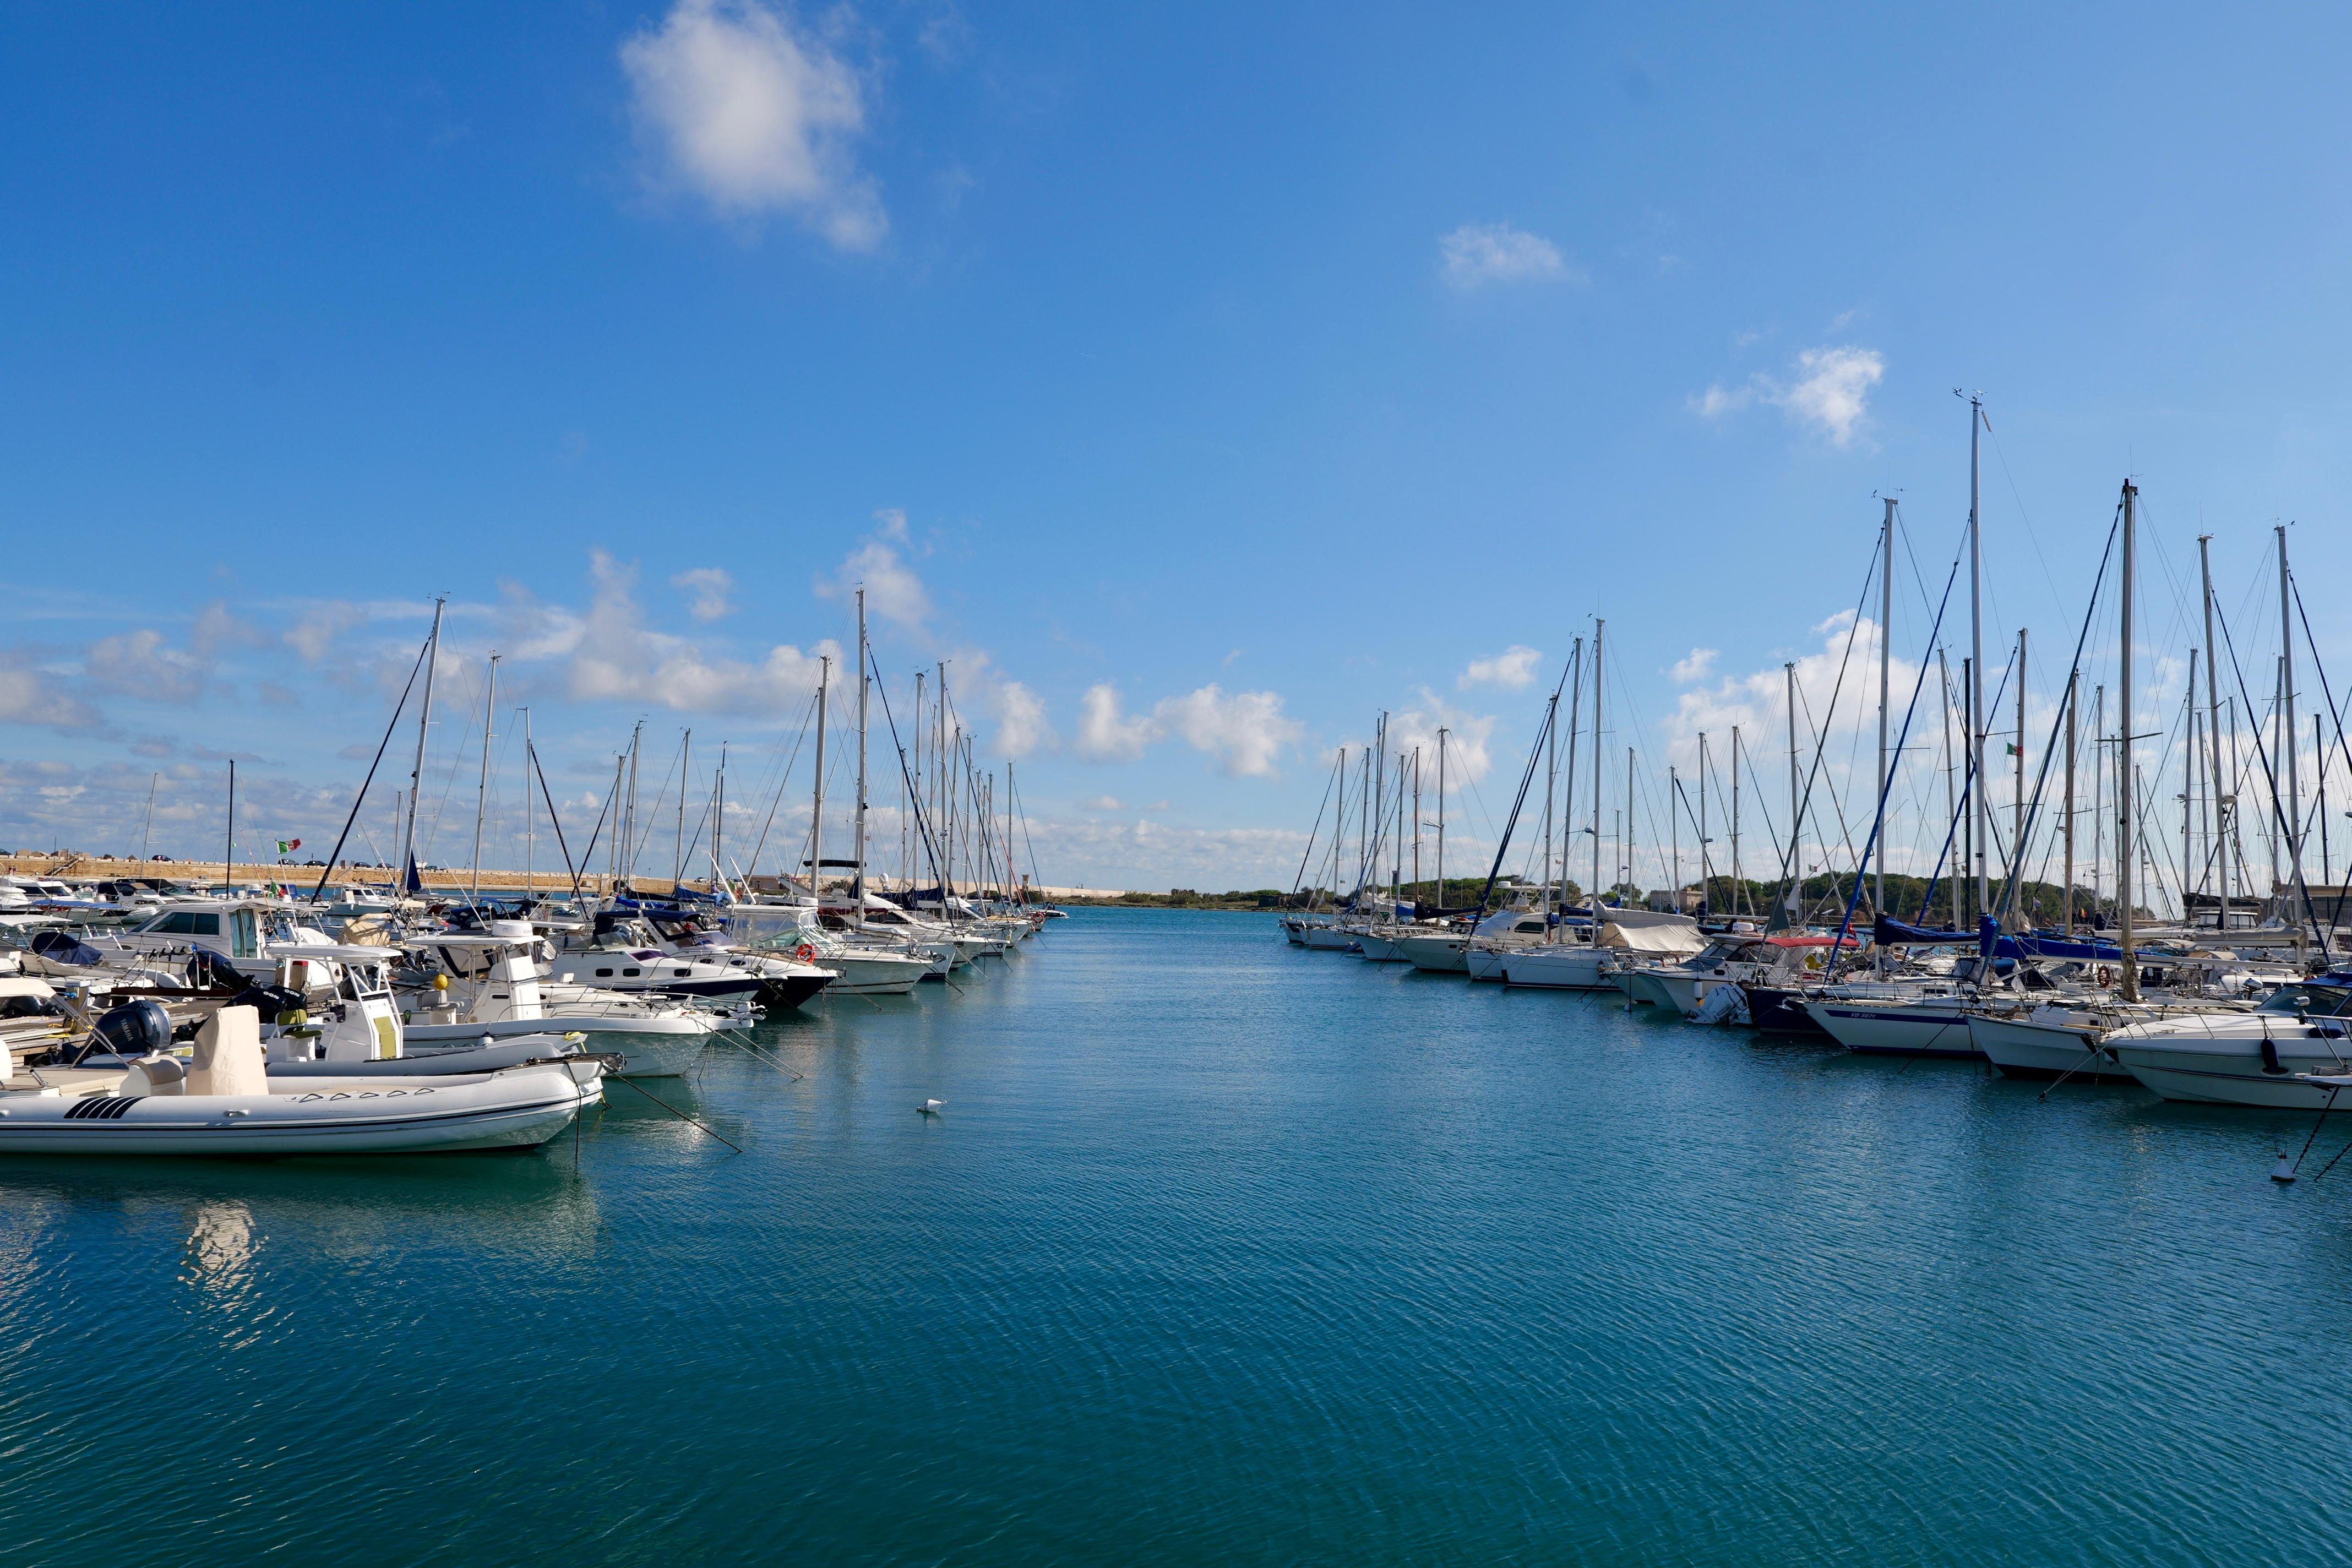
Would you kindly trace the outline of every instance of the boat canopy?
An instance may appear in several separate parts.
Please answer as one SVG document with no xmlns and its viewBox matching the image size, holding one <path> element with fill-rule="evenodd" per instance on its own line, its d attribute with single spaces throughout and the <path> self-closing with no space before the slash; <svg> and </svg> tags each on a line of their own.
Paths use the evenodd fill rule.
<svg viewBox="0 0 2352 1568">
<path fill-rule="evenodd" d="M 1675 925 L 1663 924 L 1626 926 L 1612 921 L 1602 924 L 1597 941 L 1600 945 L 1631 952 L 1661 954 L 1692 954 L 1707 947 L 1708 940 L 1698 932 L 1695 924 Z"/>
</svg>

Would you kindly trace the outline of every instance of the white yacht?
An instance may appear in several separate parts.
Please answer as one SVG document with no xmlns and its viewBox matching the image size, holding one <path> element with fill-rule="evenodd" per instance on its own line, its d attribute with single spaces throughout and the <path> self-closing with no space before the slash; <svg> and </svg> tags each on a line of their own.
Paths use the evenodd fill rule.
<svg viewBox="0 0 2352 1568">
<path fill-rule="evenodd" d="M 2204 1012 L 2129 1025 L 2105 1035 L 2100 1047 L 2124 1070 L 2168 1100 L 2318 1112 L 2333 1108 L 2352 1109 L 2339 1084 L 2315 1081 L 2313 1076 L 2352 1074 L 2352 974 L 2336 971 L 2315 980 L 2283 986 L 2251 1012 Z"/>
<path fill-rule="evenodd" d="M 1692 917 L 1645 911 L 1610 911 L 1595 940 L 1588 923 L 1563 923 L 1550 940 L 1507 952 L 1500 977 L 1507 986 L 1596 991 L 1616 989 L 1614 975 L 1619 968 L 1691 957 L 1709 945 Z"/>
<path fill-rule="evenodd" d="M 322 930 L 300 922 L 289 908 L 257 900 L 176 899 L 118 931 L 91 932 L 83 941 L 110 962 L 117 955 L 176 955 L 202 947 L 253 980 L 268 980 L 277 971 L 276 949 L 289 944 L 326 945 L 333 940 Z"/>
</svg>

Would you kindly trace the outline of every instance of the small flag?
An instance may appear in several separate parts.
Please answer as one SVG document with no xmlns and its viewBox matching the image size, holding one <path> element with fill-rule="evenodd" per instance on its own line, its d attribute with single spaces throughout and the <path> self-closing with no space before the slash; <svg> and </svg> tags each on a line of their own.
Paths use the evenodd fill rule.
<svg viewBox="0 0 2352 1568">
<path fill-rule="evenodd" d="M 2014 743 L 2004 743 L 2005 754 L 2011 756 L 2022 756 L 2021 747 Z"/>
</svg>

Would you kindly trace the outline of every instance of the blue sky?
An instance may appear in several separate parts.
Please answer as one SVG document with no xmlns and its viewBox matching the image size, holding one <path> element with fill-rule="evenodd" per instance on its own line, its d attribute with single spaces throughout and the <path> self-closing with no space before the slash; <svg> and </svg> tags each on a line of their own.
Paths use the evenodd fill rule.
<svg viewBox="0 0 2352 1568">
<path fill-rule="evenodd" d="M 2341 582 L 2347 235 L 2342 13 L 2090 7 L 1601 8 L 677 5 L 468 7 L 13 7 L 0 64 L 12 157 L 0 172 L 0 487 L 16 594 L 0 662 L 0 843 L 135 850 L 156 773 L 155 847 L 209 852 L 234 752 L 249 838 L 332 838 L 440 594 L 453 604 L 428 797 L 434 857 L 465 858 L 485 652 L 502 652 L 496 841 L 520 825 L 513 709 L 525 702 L 568 815 L 592 821 L 616 749 L 642 717 L 649 758 L 729 742 L 746 814 L 797 734 L 814 653 L 852 637 L 845 584 L 866 581 L 892 691 L 942 658 L 991 766 L 1014 754 L 1045 879 L 1124 887 L 1288 885 L 1329 761 L 1387 709 L 1403 734 L 1453 727 L 1476 784 L 1451 831 L 1475 842 L 1502 813 L 1549 679 L 1595 613 L 1610 619 L 1612 753 L 1689 767 L 1698 726 L 1773 728 L 1781 660 L 1829 679 L 1885 494 L 1899 492 L 1919 579 L 1939 586 L 1967 510 L 1967 385 L 1987 394 L 1988 643 L 2033 628 L 2028 700 L 2047 704 L 2126 473 L 2172 569 L 2209 531 L 2242 654 L 2276 636 L 2269 528 L 2288 519 L 2308 598 Z M 2193 643 L 2170 582 L 2143 636 L 2151 669 Z M 1893 647 L 1916 660 L 1928 617 L 1906 564 Z M 778 822 L 804 821 L 805 753 Z"/>
</svg>

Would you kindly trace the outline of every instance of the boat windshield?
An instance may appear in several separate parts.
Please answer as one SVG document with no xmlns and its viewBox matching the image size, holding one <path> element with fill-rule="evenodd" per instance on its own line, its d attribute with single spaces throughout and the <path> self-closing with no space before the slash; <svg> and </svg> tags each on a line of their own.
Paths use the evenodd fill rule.
<svg viewBox="0 0 2352 1568">
<path fill-rule="evenodd" d="M 2260 1011 L 2324 1017 L 2340 1016 L 2352 1012 L 2352 987 L 2310 982 L 2298 982 L 2282 987 L 2262 1005 Z"/>
</svg>

